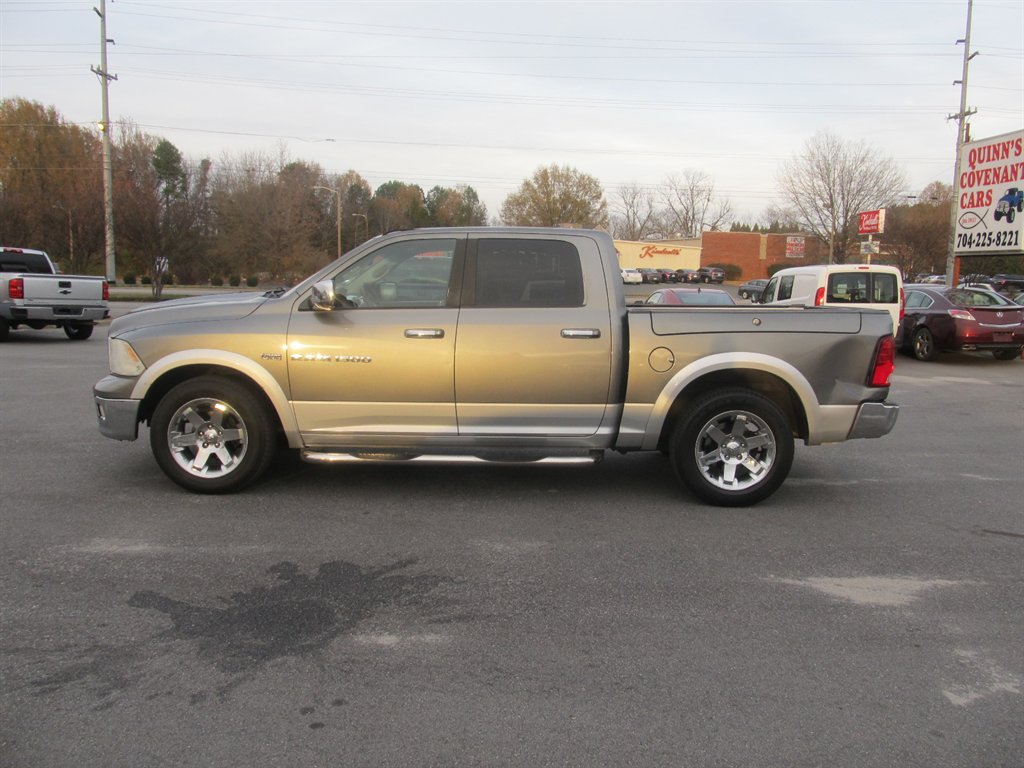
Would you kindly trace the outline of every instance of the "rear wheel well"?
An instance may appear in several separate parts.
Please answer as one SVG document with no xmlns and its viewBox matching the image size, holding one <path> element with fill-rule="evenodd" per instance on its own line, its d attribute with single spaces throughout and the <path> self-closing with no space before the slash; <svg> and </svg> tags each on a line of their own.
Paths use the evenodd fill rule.
<svg viewBox="0 0 1024 768">
<path fill-rule="evenodd" d="M 694 402 L 711 391 L 734 387 L 739 387 L 759 393 L 769 398 L 782 411 L 793 430 L 794 438 L 806 439 L 809 431 L 806 414 L 797 394 L 784 380 L 770 373 L 754 370 L 722 370 L 712 372 L 690 383 L 677 397 L 671 407 L 663 425 L 659 441 L 659 450 L 668 450 L 669 442 L 680 417 L 690 411 Z"/>
<path fill-rule="evenodd" d="M 255 381 L 234 369 L 221 366 L 201 364 L 203 365 L 189 365 L 176 368 L 165 373 L 151 385 L 140 406 L 139 419 L 149 424 L 153 413 L 159 402 L 172 388 L 185 381 L 204 376 L 218 376 L 244 387 L 255 396 L 262 400 L 269 414 L 273 416 L 275 424 L 275 430 L 283 439 L 283 430 L 275 407 L 265 392 Z"/>
</svg>

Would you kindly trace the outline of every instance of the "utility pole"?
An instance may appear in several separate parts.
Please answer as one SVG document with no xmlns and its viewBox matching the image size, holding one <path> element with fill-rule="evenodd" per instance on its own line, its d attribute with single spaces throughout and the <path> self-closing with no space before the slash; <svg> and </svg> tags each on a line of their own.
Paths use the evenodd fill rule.
<svg viewBox="0 0 1024 768">
<path fill-rule="evenodd" d="M 976 109 L 968 110 L 966 106 L 969 62 L 979 53 L 970 51 L 973 0 L 967 0 L 967 19 L 965 37 L 955 42 L 964 45 L 964 50 L 961 79 L 954 81 L 954 85 L 959 84 L 961 88 L 959 113 L 950 116 L 946 119 L 956 120 L 958 125 L 953 184 L 953 199 L 951 205 L 949 233 L 946 267 L 946 284 L 952 286 L 954 282 L 956 225 L 960 193 L 959 184 L 961 172 L 961 147 L 967 140 L 968 129 L 967 118 L 976 113 Z"/>
<path fill-rule="evenodd" d="M 92 8 L 100 19 L 101 47 L 101 64 L 99 68 L 91 67 L 91 71 L 99 77 L 101 83 L 102 101 L 102 114 L 100 126 L 102 137 L 103 171 L 105 222 L 105 272 L 107 281 L 111 283 L 116 281 L 114 234 L 113 179 L 108 92 L 109 82 L 117 79 L 117 75 L 109 75 L 107 68 L 107 43 L 115 43 L 112 39 L 107 38 L 106 25 L 105 0 L 100 0 L 100 8 Z"/>
</svg>

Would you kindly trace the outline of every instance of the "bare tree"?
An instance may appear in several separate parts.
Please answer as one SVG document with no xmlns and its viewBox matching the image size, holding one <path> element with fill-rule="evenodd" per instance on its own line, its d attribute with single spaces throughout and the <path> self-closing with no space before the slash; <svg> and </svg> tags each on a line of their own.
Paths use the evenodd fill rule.
<svg viewBox="0 0 1024 768">
<path fill-rule="evenodd" d="M 830 262 L 844 263 L 846 252 L 857 237 L 857 216 L 859 212 L 884 207 L 897 201 L 906 187 L 906 179 L 893 160 L 883 155 L 863 142 L 845 141 L 828 132 L 820 132 L 807 141 L 802 152 L 782 165 L 778 175 L 778 183 L 787 204 L 803 229 L 816 235 L 831 245 Z"/>
<path fill-rule="evenodd" d="M 727 227 L 733 216 L 732 206 L 728 199 L 715 196 L 714 182 L 705 172 L 693 169 L 687 169 L 682 176 L 671 175 L 667 178 L 663 194 L 665 227 L 686 237 L 699 237 L 702 231 L 717 231 Z"/>
<path fill-rule="evenodd" d="M 620 239 L 637 241 L 645 239 L 659 231 L 659 217 L 655 202 L 655 195 L 653 191 L 635 183 L 631 183 L 618 187 L 612 205 L 611 229 L 613 236 Z"/>
</svg>

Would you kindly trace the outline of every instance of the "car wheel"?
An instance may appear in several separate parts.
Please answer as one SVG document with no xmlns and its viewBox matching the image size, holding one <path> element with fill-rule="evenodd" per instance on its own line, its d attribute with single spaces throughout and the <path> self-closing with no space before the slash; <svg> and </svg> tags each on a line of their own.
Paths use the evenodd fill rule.
<svg viewBox="0 0 1024 768">
<path fill-rule="evenodd" d="M 1021 356 L 1021 349 L 999 349 L 997 350 L 993 350 L 992 353 L 995 359 L 1007 361 L 1010 360 L 1015 360 Z"/>
<path fill-rule="evenodd" d="M 737 507 L 755 504 L 774 493 L 787 476 L 792 463 L 794 447 L 792 430 L 781 410 L 767 397 L 746 389 L 728 389 L 710 393 L 699 399 L 677 425 L 671 439 L 670 457 L 678 477 L 695 496 L 710 504 Z"/>
<path fill-rule="evenodd" d="M 70 340 L 85 340 L 91 337 L 94 327 L 92 323 L 65 323 L 63 327 L 65 333 Z"/>
<path fill-rule="evenodd" d="M 918 360 L 925 361 L 933 361 L 937 355 L 934 338 L 930 331 L 926 327 L 921 327 L 914 331 L 912 339 L 912 347 L 914 355 Z"/>
<path fill-rule="evenodd" d="M 1015 219 L 1015 210 L 1011 207 L 1006 216 L 1008 223 L 1013 223 Z"/>
<path fill-rule="evenodd" d="M 267 470 L 274 454 L 276 421 L 268 406 L 247 387 L 221 377 L 207 376 L 184 382 L 171 389 L 159 402 L 151 417 L 150 442 L 157 463 L 169 478 L 186 489 L 202 493 L 221 493 L 239 490 L 258 478 Z"/>
<path fill-rule="evenodd" d="M 743 299 L 746 300 L 749 298 L 749 293 L 745 291 L 740 291 L 738 295 Z"/>
</svg>

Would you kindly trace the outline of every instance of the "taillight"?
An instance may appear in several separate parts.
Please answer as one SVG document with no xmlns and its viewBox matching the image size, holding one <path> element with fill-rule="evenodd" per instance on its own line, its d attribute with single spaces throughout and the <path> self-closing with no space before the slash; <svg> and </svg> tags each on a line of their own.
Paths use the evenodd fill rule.
<svg viewBox="0 0 1024 768">
<path fill-rule="evenodd" d="M 873 387 L 890 387 L 890 379 L 895 367 L 895 342 L 893 336 L 889 335 L 881 338 L 877 347 L 873 368 L 869 380 L 869 385 Z"/>
<path fill-rule="evenodd" d="M 957 319 L 972 321 L 976 321 L 976 319 L 971 312 L 961 309 L 949 309 L 947 311 L 950 316 Z"/>
<path fill-rule="evenodd" d="M 11 278 L 8 283 L 8 294 L 10 299 L 24 299 L 24 282 L 23 278 Z"/>
<path fill-rule="evenodd" d="M 102 298 L 105 301 L 109 301 L 109 295 L 110 297 L 109 288 L 109 284 L 107 281 L 103 281 Z"/>
<path fill-rule="evenodd" d="M 824 305 L 825 297 L 825 287 L 819 287 L 816 292 L 814 303 L 815 306 L 820 306 Z"/>
<path fill-rule="evenodd" d="M 904 289 L 901 285 L 900 290 L 900 298 L 899 321 L 903 319 L 905 315 L 905 304 L 906 298 Z"/>
</svg>

